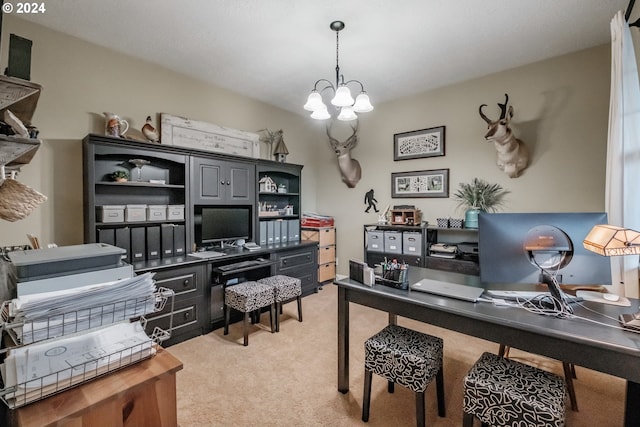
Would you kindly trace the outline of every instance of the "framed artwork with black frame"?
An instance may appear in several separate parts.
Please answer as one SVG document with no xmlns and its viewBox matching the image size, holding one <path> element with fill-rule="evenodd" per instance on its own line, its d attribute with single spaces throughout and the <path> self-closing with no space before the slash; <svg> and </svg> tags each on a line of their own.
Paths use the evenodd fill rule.
<svg viewBox="0 0 640 427">
<path fill-rule="evenodd" d="M 445 156 L 445 126 L 440 126 L 431 128 L 402 133 L 394 134 L 394 161 L 431 157 Z"/>
<path fill-rule="evenodd" d="M 391 173 L 392 198 L 445 198 L 449 197 L 449 169 L 439 169 L 435 170 L 431 170 Z"/>
</svg>

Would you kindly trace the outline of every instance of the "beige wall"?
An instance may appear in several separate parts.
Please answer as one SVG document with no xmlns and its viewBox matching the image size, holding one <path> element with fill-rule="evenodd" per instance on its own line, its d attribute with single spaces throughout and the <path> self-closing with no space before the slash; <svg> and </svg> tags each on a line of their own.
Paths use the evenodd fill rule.
<svg viewBox="0 0 640 427">
<path fill-rule="evenodd" d="M 303 164 L 303 209 L 335 216 L 338 229 L 339 272 L 345 273 L 348 258 L 362 258 L 362 224 L 376 222 L 377 214 L 364 212 L 364 193 L 374 188 L 379 207 L 397 204 L 413 204 L 422 210 L 426 220 L 433 223 L 437 217 L 463 217 L 452 199 L 390 199 L 390 173 L 394 172 L 450 168 L 450 195 L 459 184 L 477 177 L 501 184 L 511 192 L 504 210 L 517 212 L 532 211 L 598 211 L 604 209 L 604 175 L 607 132 L 610 57 L 607 45 L 443 88 L 385 104 L 376 104 L 375 111 L 363 115 L 360 124 L 360 142 L 352 154 L 362 165 L 363 177 L 355 189 L 349 189 L 341 182 L 334 155 L 324 135 L 324 124 L 181 76 L 148 63 L 142 62 L 6 15 L 3 30 L 5 38 L 12 32 L 33 40 L 32 80 L 43 85 L 44 89 L 34 119 L 45 142 L 31 164 L 23 168 L 19 179 L 49 196 L 49 200 L 27 219 L 13 223 L 0 222 L 0 244 L 25 243 L 25 233 L 34 232 L 46 243 L 73 244 L 82 242 L 82 179 L 81 140 L 87 133 L 103 131 L 102 111 L 113 111 L 128 119 L 135 130 L 140 128 L 146 116 L 164 112 L 233 128 L 252 131 L 263 128 L 284 129 L 290 162 Z M 509 94 L 515 113 L 512 123 L 516 133 L 533 151 L 531 164 L 520 178 L 510 179 L 495 167 L 495 149 L 483 139 L 485 124 L 478 114 L 478 106 L 484 102 L 490 106 L 484 111 L 494 118 L 505 92 Z M 446 155 L 442 157 L 393 162 L 393 134 L 442 125 L 446 126 Z"/>
<path fill-rule="evenodd" d="M 453 198 L 439 198 L 391 199 L 391 172 L 450 168 L 450 194 L 454 193 L 460 183 L 470 181 L 475 177 L 500 184 L 511 192 L 503 210 L 510 212 L 579 211 L 604 211 L 604 193 L 610 65 L 609 49 L 607 45 L 447 87 L 377 106 L 375 110 L 362 118 L 359 144 L 352 155 L 361 162 L 363 177 L 355 190 L 341 184 L 335 168 L 318 168 L 317 203 L 325 213 L 335 216 L 338 229 L 337 245 L 341 272 L 345 273 L 348 258 L 362 255 L 363 239 L 362 224 L 377 222 L 377 214 L 364 212 L 364 193 L 373 188 L 380 207 L 399 204 L 413 204 L 423 212 L 423 218 L 434 224 L 437 217 L 464 217 Z M 486 102 L 485 114 L 494 119 L 499 112 L 496 102 L 504 102 L 504 93 L 508 93 L 514 109 L 513 127 L 517 136 L 526 143 L 532 152 L 531 164 L 519 178 L 511 179 L 496 167 L 494 146 L 482 139 L 487 125 L 478 114 L 478 106 Z M 427 128 L 446 125 L 446 155 L 442 157 L 397 161 L 393 161 L 393 137 L 395 133 Z M 321 160 L 328 163 L 333 159 L 328 151 Z"/>
<path fill-rule="evenodd" d="M 26 232 L 38 235 L 43 243 L 55 242 L 60 245 L 79 244 L 83 240 L 82 201 L 82 160 L 81 140 L 89 133 L 102 133 L 104 124 L 102 112 L 108 111 L 117 113 L 128 120 L 134 130 L 129 133 L 138 135 L 147 115 L 152 115 L 157 124 L 161 113 L 167 113 L 241 130 L 256 131 L 263 128 L 284 129 L 284 138 L 290 153 L 287 161 L 305 165 L 303 185 L 305 209 L 315 210 L 313 153 L 305 147 L 313 145 L 309 122 L 302 117 L 219 88 L 207 85 L 161 68 L 67 36 L 7 15 L 3 21 L 3 53 L 8 45 L 9 34 L 14 33 L 33 41 L 31 81 L 43 85 L 43 90 L 32 122 L 39 128 L 43 143 L 33 161 L 22 169 L 18 179 L 48 196 L 48 200 L 31 215 L 23 220 L 12 223 L 0 220 L 0 245 L 27 243 Z"/>
</svg>

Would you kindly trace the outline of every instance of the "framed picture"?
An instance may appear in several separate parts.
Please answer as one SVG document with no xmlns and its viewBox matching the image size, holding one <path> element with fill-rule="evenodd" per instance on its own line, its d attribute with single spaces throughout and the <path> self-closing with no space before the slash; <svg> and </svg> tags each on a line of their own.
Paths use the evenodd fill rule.
<svg viewBox="0 0 640 427">
<path fill-rule="evenodd" d="M 449 195 L 449 169 L 439 169 L 435 170 L 431 170 L 408 172 L 392 173 L 391 177 L 392 193 L 392 198 L 447 198 Z"/>
<path fill-rule="evenodd" d="M 421 158 L 441 156 L 445 156 L 445 126 L 425 129 L 402 133 L 394 134 L 394 161 Z"/>
</svg>

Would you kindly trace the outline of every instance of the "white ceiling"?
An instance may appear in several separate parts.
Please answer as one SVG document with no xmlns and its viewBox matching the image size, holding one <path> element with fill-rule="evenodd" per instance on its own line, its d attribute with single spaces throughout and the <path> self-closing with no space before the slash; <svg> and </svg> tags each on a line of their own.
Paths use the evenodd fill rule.
<svg viewBox="0 0 640 427">
<path fill-rule="evenodd" d="M 209 83 L 220 86 L 299 114 L 307 114 L 302 107 L 315 81 L 321 78 L 335 81 L 335 33 L 329 29 L 329 22 L 343 20 L 347 26 L 340 34 L 340 66 L 346 80 L 355 79 L 362 81 L 374 105 L 401 97 L 610 42 L 610 20 L 617 11 L 626 9 L 629 0 L 210 0 L 58 0 L 46 2 L 46 13 L 18 16 L 42 25 L 159 65 Z"/>
</svg>

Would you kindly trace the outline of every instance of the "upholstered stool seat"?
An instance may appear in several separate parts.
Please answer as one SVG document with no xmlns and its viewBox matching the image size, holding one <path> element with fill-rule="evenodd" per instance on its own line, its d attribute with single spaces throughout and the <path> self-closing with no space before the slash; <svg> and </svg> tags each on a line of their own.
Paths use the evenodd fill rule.
<svg viewBox="0 0 640 427">
<path fill-rule="evenodd" d="M 464 412 L 463 427 L 472 427 L 474 417 L 479 419 L 482 423 L 494 426 L 509 426 L 520 427 L 531 426 L 560 427 L 565 425 L 565 418 L 567 390 L 563 378 L 541 369 L 485 352 L 471 369 L 464 379 L 464 389 L 463 408 Z"/>
<path fill-rule="evenodd" d="M 440 417 L 445 417 L 444 394 L 443 359 L 443 339 L 396 325 L 389 325 L 365 342 L 365 376 L 362 421 L 368 421 L 370 405 L 372 374 L 374 373 L 388 380 L 388 392 L 393 392 L 395 383 L 405 386 L 416 393 L 416 420 L 419 427 L 425 425 L 425 411 L 424 392 L 435 376 L 437 389 L 438 411 Z"/>
<path fill-rule="evenodd" d="M 276 332 L 279 332 L 280 320 L 280 315 L 282 312 L 282 307 L 283 303 L 292 299 L 297 298 L 298 320 L 302 323 L 302 310 L 301 297 L 302 293 L 301 280 L 297 278 L 290 277 L 285 275 L 276 275 L 258 280 L 258 283 L 264 284 L 272 287 L 274 291 L 276 315 L 275 328 Z"/>
<path fill-rule="evenodd" d="M 270 306 L 270 314 L 271 332 L 274 333 L 274 325 L 273 318 L 275 303 L 273 288 L 271 286 L 253 281 L 249 281 L 234 285 L 225 287 L 225 297 L 224 301 L 225 319 L 224 334 L 227 335 L 229 325 L 231 308 L 244 313 L 243 326 L 244 346 L 248 346 L 248 322 L 250 313 L 257 310 L 259 315 L 259 310 L 266 306 Z"/>
</svg>

